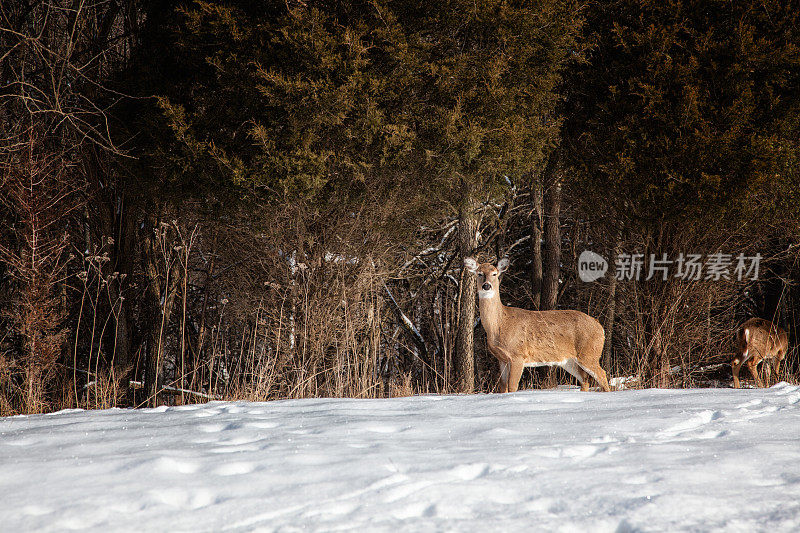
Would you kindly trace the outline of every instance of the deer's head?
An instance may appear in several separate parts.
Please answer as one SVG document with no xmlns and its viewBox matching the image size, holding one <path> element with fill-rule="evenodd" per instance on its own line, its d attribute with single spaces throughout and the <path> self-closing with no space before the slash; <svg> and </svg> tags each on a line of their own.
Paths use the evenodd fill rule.
<svg viewBox="0 0 800 533">
<path fill-rule="evenodd" d="M 476 260 L 471 257 L 464 258 L 464 265 L 467 270 L 472 273 L 477 274 L 478 278 L 477 291 L 478 297 L 482 299 L 487 298 L 492 298 L 499 293 L 500 275 L 507 270 L 510 263 L 508 258 L 504 258 L 499 261 L 496 267 L 490 263 L 478 264 Z"/>
</svg>

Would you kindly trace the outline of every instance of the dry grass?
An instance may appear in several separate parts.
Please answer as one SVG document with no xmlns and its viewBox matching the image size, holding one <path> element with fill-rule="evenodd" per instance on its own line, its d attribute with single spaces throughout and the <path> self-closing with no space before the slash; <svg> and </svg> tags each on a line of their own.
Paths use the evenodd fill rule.
<svg viewBox="0 0 800 533">
<path fill-rule="evenodd" d="M 403 270 L 400 265 L 409 265 L 408 257 L 388 250 L 384 254 L 353 252 L 288 255 L 278 251 L 292 248 L 295 241 L 272 233 L 256 241 L 239 240 L 235 232 L 224 237 L 232 244 L 215 255 L 201 227 L 188 222 L 167 233 L 173 241 L 165 242 L 163 248 L 176 250 L 181 262 L 175 273 L 177 312 L 159 325 L 164 362 L 158 402 L 171 404 L 203 402 L 213 399 L 264 401 L 287 398 L 332 397 L 375 398 L 455 391 L 451 361 L 455 335 L 457 286 L 450 276 L 454 272 L 446 246 L 441 261 Z M 610 376 L 633 376 L 627 388 L 664 387 L 729 386 L 733 331 L 741 319 L 742 295 L 749 287 L 739 284 L 671 281 L 657 284 L 619 283 L 612 355 L 604 364 Z M 37 389 L 25 380 L 25 369 L 9 351 L 0 354 L 0 408 L 4 414 L 38 412 L 67 407 L 100 408 L 144 403 L 143 388 L 127 380 L 141 381 L 143 365 L 128 369 L 120 361 L 112 319 L 123 304 L 108 288 L 113 280 L 103 271 L 104 255 L 100 249 L 71 278 L 80 297 L 69 338 L 59 340 L 60 363 L 52 367 L 48 378 L 39 381 L 51 385 Z M 563 306 L 585 310 L 601 320 L 609 305 L 605 284 L 573 285 L 563 297 Z M 492 392 L 498 383 L 497 363 L 486 349 L 484 332 L 478 327 L 475 346 L 477 391 Z M 521 388 L 550 388 L 575 381 L 559 369 L 536 369 L 524 373 Z M 504 281 L 503 297 L 509 303 L 526 307 L 524 271 Z M 398 307 L 424 338 L 424 350 L 416 344 L 397 316 Z M 784 365 L 781 379 L 798 383 L 797 365 Z M 231 268 L 229 276 L 216 280 L 208 272 Z M 258 262 L 241 262 L 242 256 L 258 257 Z M 430 237 L 433 242 L 443 242 L 441 234 Z"/>
</svg>

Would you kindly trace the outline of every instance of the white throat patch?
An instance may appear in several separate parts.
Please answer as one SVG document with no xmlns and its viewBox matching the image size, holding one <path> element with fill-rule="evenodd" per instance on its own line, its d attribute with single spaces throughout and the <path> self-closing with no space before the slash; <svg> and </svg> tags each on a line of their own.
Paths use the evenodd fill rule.
<svg viewBox="0 0 800 533">
<path fill-rule="evenodd" d="M 478 297 L 481 299 L 486 299 L 494 297 L 496 291 L 492 290 L 485 291 L 483 290 L 479 290 L 478 293 Z"/>
</svg>

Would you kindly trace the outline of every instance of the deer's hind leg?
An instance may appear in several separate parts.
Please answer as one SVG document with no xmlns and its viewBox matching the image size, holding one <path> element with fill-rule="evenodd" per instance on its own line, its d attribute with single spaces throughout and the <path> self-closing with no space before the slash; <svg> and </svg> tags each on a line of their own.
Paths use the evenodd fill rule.
<svg viewBox="0 0 800 533">
<path fill-rule="evenodd" d="M 770 387 L 772 380 L 772 367 L 775 361 L 770 359 L 766 358 L 762 360 L 762 369 L 764 373 L 765 379 L 764 383 L 766 387 Z"/>
<path fill-rule="evenodd" d="M 591 343 L 583 347 L 579 351 L 579 357 L 576 361 L 586 373 L 588 373 L 598 384 L 603 391 L 607 392 L 611 391 L 605 371 L 600 364 L 604 346 L 604 334 L 593 340 Z"/>
<path fill-rule="evenodd" d="M 601 386 L 605 392 L 610 392 L 611 390 L 608 382 L 607 375 L 604 369 L 598 364 L 597 367 L 597 374 L 596 379 L 598 379 Z"/>
<path fill-rule="evenodd" d="M 742 356 L 738 356 L 733 360 L 732 364 L 733 386 L 735 388 L 740 388 L 739 374 L 741 367 L 744 364 L 743 355 Z"/>
<path fill-rule="evenodd" d="M 592 374 L 595 379 L 603 390 L 603 391 L 607 392 L 611 391 L 605 370 L 601 367 L 599 363 L 596 363 L 592 370 L 593 372 Z"/>
<path fill-rule="evenodd" d="M 781 354 L 778 354 L 774 360 L 775 366 L 776 382 L 781 380 L 780 379 L 780 371 L 781 361 L 782 359 Z"/>
<path fill-rule="evenodd" d="M 592 365 L 585 365 L 578 363 L 582 371 L 583 371 L 595 380 L 603 391 L 607 392 L 611 391 L 607 378 L 607 374 L 598 362 Z M 588 390 L 588 384 L 587 382 L 585 389 L 583 383 L 581 389 L 582 390 Z"/>
<path fill-rule="evenodd" d="M 755 381 L 757 386 L 761 388 L 765 387 L 759 375 L 757 365 L 759 364 L 752 358 L 747 361 L 747 366 Z"/>
<path fill-rule="evenodd" d="M 582 376 L 578 379 L 580 383 L 581 391 L 588 391 L 591 377 L 588 373 L 581 368 L 579 368 L 579 372 Z"/>
<path fill-rule="evenodd" d="M 562 366 L 563 369 L 577 379 L 580 385 L 582 391 L 588 391 L 591 377 L 589 373 L 584 370 L 574 359 L 566 361 Z"/>
</svg>

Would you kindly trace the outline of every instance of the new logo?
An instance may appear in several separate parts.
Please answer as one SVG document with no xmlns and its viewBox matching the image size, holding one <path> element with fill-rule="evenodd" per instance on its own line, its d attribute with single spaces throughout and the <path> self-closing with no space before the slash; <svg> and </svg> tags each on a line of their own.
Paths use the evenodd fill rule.
<svg viewBox="0 0 800 533">
<path fill-rule="evenodd" d="M 579 278 L 585 282 L 591 282 L 603 277 L 608 269 L 608 262 L 601 256 L 591 251 L 585 250 L 580 255 L 578 261 L 578 270 Z"/>
</svg>

